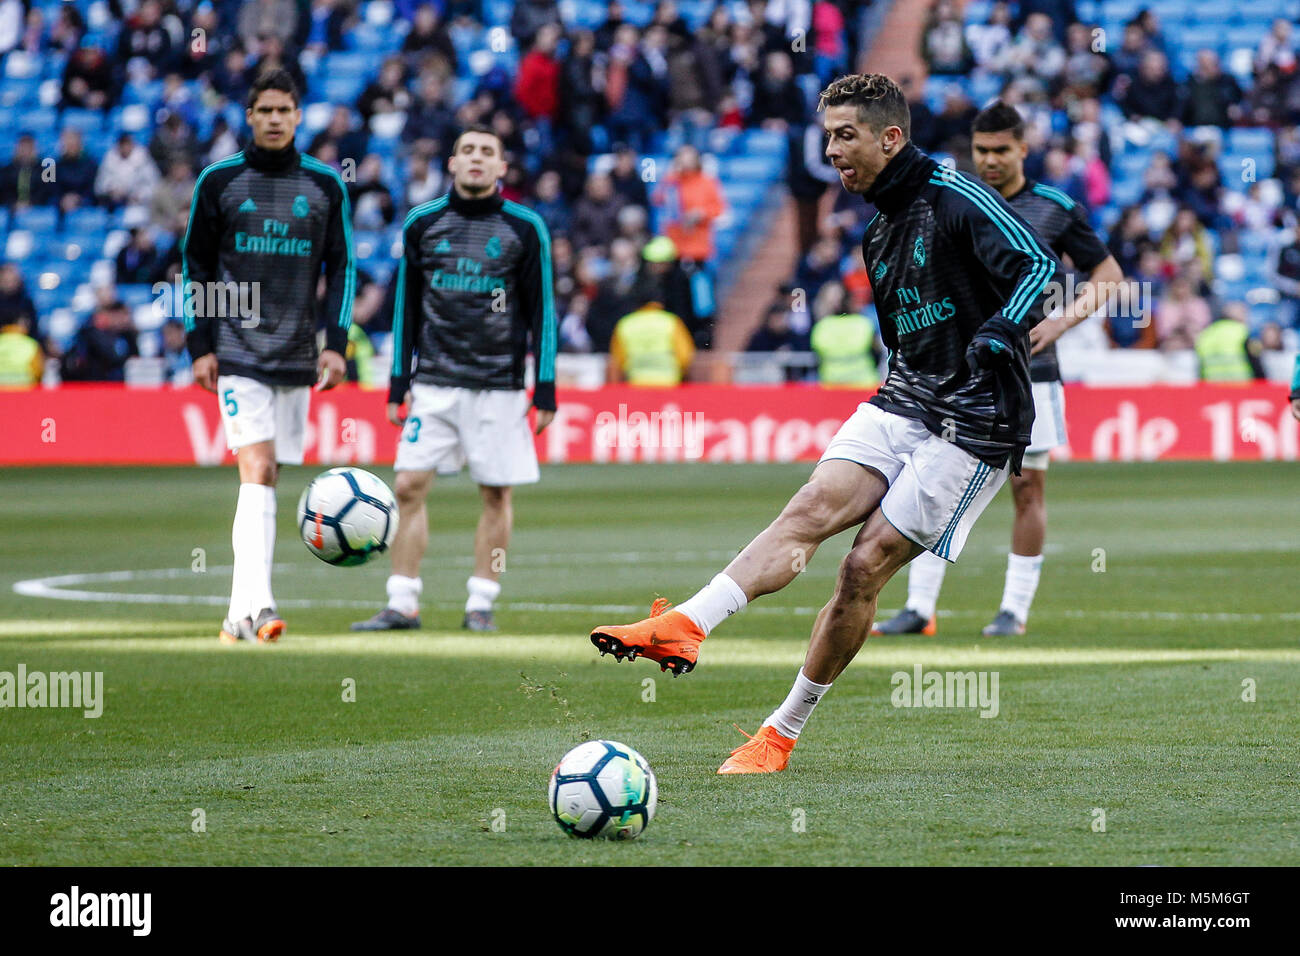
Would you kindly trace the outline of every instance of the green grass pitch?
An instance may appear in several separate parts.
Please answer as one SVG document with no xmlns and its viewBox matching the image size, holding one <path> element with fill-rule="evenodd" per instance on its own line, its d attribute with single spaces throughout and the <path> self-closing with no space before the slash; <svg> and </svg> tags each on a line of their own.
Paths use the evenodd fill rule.
<svg viewBox="0 0 1300 956">
<path fill-rule="evenodd" d="M 815 713 L 786 774 L 722 779 L 713 773 L 726 754 L 782 700 L 801 660 L 814 612 L 828 596 L 848 535 L 829 541 L 795 583 L 722 626 L 705 646 L 699 670 L 676 681 L 647 662 L 616 664 L 589 645 L 590 626 L 640 618 L 656 593 L 683 601 L 765 525 L 809 472 L 809 465 L 548 467 L 540 485 L 520 490 L 497 635 L 470 636 L 459 629 L 478 495 L 465 477 L 435 485 L 421 633 L 352 636 L 346 626 L 380 606 L 387 562 L 340 570 L 315 561 L 291 527 L 297 495 L 316 469 L 288 468 L 282 478 L 275 584 L 290 631 L 279 646 L 223 648 L 215 639 L 229 587 L 230 527 L 237 487 L 233 469 L 12 469 L 0 475 L 6 525 L 0 539 L 0 671 L 103 671 L 106 702 L 98 720 L 70 710 L 0 708 L 0 864 L 575 864 L 923 864 L 1300 864 L 1300 745 L 1299 470 L 1292 464 L 1055 465 L 1049 475 L 1050 546 L 1029 636 L 986 640 L 977 633 L 998 608 L 1009 532 L 1009 492 L 990 506 L 946 583 L 937 638 L 872 639 Z M 585 738 L 619 739 L 644 753 L 659 776 L 660 813 L 639 841 L 599 845 L 564 837 L 545 807 L 545 783 L 559 756 Z M 893 707 L 891 676 L 919 664 L 926 670 L 998 672 L 999 714 L 983 719 L 974 709 Z M 898 608 L 906 587 L 900 576 L 884 592 L 881 608 Z M 26 588 L 108 600 L 59 600 L 12 590 L 18 581 Z"/>
</svg>

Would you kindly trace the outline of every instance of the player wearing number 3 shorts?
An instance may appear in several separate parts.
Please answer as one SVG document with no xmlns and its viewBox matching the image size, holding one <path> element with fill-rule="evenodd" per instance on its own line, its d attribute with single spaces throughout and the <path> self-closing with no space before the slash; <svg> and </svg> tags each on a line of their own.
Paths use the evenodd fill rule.
<svg viewBox="0 0 1300 956">
<path fill-rule="evenodd" d="M 248 96 L 246 115 L 254 141 L 245 151 L 207 167 L 198 177 L 182 251 L 187 339 L 196 384 L 217 393 L 228 447 L 235 452 L 241 481 L 232 532 L 234 560 L 230 606 L 219 636 L 223 642 L 278 640 L 285 628 L 270 587 L 276 512 L 275 488 L 280 463 L 301 464 L 311 387 L 331 389 L 345 377 L 344 357 L 355 289 L 355 269 L 347 192 L 334 170 L 295 149 L 294 136 L 302 117 L 298 91 L 289 73 L 276 69 L 256 80 Z M 324 315 L 326 346 L 318 355 L 316 289 L 323 269 L 327 281 Z"/>
<path fill-rule="evenodd" d="M 512 528 L 512 486 L 537 482 L 539 471 L 528 417 L 530 401 L 524 387 L 525 355 L 531 345 L 537 377 L 531 403 L 537 410 L 535 432 L 540 434 L 552 420 L 556 407 L 554 368 L 557 344 L 549 234 L 540 216 L 528 208 L 502 198 L 496 186 L 507 170 L 501 139 L 487 127 L 472 126 L 456 138 L 448 165 L 453 184 L 448 194 L 411 210 L 405 221 L 393 320 L 394 353 L 387 415 L 401 430 L 395 462 L 399 525 L 392 547 L 392 573 L 387 582 L 388 604 L 369 620 L 353 624 L 355 631 L 419 628 L 420 564 L 429 543 L 425 502 L 435 473 L 455 474 L 467 463 L 471 479 L 479 485 L 483 508 L 475 536 L 473 573 L 468 580 L 463 627 L 476 631 L 496 630 L 493 612 Z"/>
</svg>

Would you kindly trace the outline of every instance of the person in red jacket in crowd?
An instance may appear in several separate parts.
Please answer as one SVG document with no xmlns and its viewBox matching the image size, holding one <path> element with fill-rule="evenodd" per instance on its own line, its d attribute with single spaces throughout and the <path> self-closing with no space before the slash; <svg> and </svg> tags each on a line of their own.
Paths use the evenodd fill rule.
<svg viewBox="0 0 1300 956">
<path fill-rule="evenodd" d="M 525 114 L 531 119 L 546 119 L 554 122 L 558 115 L 561 72 L 561 64 L 556 54 L 561 33 L 558 25 L 548 24 L 538 31 L 534 45 L 521 61 L 515 88 L 515 97 Z"/>
</svg>

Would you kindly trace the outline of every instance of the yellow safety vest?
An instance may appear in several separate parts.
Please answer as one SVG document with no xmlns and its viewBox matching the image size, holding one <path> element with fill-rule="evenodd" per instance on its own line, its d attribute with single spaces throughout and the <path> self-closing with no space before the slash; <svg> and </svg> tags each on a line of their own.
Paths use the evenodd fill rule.
<svg viewBox="0 0 1300 956">
<path fill-rule="evenodd" d="M 1228 319 L 1222 319 L 1212 323 L 1204 329 L 1196 339 L 1195 349 L 1200 361 L 1202 379 L 1206 381 L 1228 382 L 1253 380 L 1254 374 L 1246 355 L 1246 342 L 1250 332 L 1243 323 Z"/>
<path fill-rule="evenodd" d="M 674 346 L 676 329 L 680 320 L 673 314 L 659 309 L 643 309 L 629 314 L 618 322 L 614 334 L 618 338 L 625 356 L 625 373 L 628 383 L 635 385 L 666 386 L 680 384 L 682 372 Z"/>
<path fill-rule="evenodd" d="M 0 386 L 30 386 L 39 383 L 39 377 L 33 378 L 35 361 L 41 350 L 36 341 L 24 334 L 12 332 L 0 333 Z"/>
<path fill-rule="evenodd" d="M 819 380 L 826 385 L 871 387 L 880 383 L 871 354 L 871 348 L 874 338 L 874 326 L 870 319 L 860 314 L 841 314 L 824 317 L 814 324 L 811 334 L 811 344 L 819 359 Z"/>
</svg>

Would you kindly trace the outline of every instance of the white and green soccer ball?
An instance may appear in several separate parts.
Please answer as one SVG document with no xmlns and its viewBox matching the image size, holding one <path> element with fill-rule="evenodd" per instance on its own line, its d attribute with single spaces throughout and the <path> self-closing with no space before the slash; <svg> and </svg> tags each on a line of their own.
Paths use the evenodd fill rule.
<svg viewBox="0 0 1300 956">
<path fill-rule="evenodd" d="M 584 743 L 565 754 L 551 776 L 548 794 L 549 805 L 556 822 L 565 832 L 574 837 L 622 840 L 633 839 L 641 833 L 653 818 L 657 802 L 657 781 L 645 758 L 630 747 L 614 741 L 598 740 Z"/>
<path fill-rule="evenodd" d="M 398 509 L 392 492 L 382 480 L 367 471 L 352 467 L 337 467 L 318 475 L 303 492 L 298 503 L 297 524 L 304 543 L 312 554 L 327 563 L 339 566 L 361 565 L 387 550 L 395 536 L 398 524 Z"/>
</svg>

